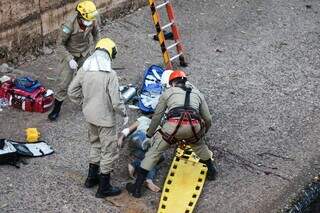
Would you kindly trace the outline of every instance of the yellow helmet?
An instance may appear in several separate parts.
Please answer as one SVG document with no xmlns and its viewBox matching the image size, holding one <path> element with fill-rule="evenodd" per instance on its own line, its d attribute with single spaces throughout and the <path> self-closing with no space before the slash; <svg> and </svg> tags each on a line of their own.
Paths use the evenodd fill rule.
<svg viewBox="0 0 320 213">
<path fill-rule="evenodd" d="M 94 3 L 90 0 L 83 0 L 79 2 L 76 8 L 77 12 L 78 11 L 82 18 L 89 21 L 95 20 L 98 13 L 98 12 Z"/>
<path fill-rule="evenodd" d="M 117 48 L 115 42 L 108 38 L 103 38 L 99 40 L 96 45 L 95 49 L 101 49 L 106 51 L 109 55 L 111 59 L 114 59 L 116 56 L 117 52 Z"/>
</svg>

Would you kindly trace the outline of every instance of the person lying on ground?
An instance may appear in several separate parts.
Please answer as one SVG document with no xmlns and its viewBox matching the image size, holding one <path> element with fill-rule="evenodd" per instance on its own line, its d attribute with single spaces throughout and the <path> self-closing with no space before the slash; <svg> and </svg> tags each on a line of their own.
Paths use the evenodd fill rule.
<svg viewBox="0 0 320 213">
<path fill-rule="evenodd" d="M 132 156 L 135 158 L 128 165 L 129 176 L 134 179 L 134 177 L 136 174 L 136 169 L 140 167 L 141 162 L 146 152 L 150 146 L 150 141 L 146 137 L 146 132 L 152 119 L 150 119 L 144 116 L 141 116 L 131 125 L 127 128 L 121 131 L 118 141 L 118 146 L 123 147 L 125 140 L 129 142 L 129 146 L 132 150 Z M 163 155 L 159 161 L 148 173 L 146 177 L 145 183 L 147 188 L 154 192 L 158 192 L 161 190 L 160 187 L 155 184 L 154 181 L 156 179 L 157 173 L 160 167 L 159 165 L 164 159 Z"/>
</svg>

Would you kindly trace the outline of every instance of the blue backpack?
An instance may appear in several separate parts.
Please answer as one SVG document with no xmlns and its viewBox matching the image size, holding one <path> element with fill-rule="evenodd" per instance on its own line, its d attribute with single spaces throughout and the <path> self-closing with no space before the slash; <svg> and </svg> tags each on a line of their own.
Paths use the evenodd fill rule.
<svg viewBox="0 0 320 213">
<path fill-rule="evenodd" d="M 41 84 L 38 80 L 34 80 L 30 77 L 19 77 L 14 80 L 15 87 L 18 89 L 32 93 L 35 90 L 41 86 Z"/>
<path fill-rule="evenodd" d="M 140 109 L 143 113 L 153 113 L 158 102 L 158 100 L 162 92 L 161 77 L 164 71 L 165 70 L 161 67 L 156 65 L 152 65 L 147 69 L 146 70 L 144 74 L 143 84 L 142 85 L 140 94 L 139 105 L 138 105 Z"/>
</svg>

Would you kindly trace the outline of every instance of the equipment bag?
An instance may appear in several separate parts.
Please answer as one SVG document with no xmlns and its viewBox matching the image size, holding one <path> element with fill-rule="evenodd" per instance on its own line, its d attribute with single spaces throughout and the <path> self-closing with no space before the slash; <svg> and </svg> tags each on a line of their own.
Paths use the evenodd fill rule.
<svg viewBox="0 0 320 213">
<path fill-rule="evenodd" d="M 14 85 L 11 79 L 10 80 L 3 82 L 0 84 L 0 98 L 5 98 L 3 99 L 9 100 L 10 96 L 12 92 L 12 89 Z"/>
<path fill-rule="evenodd" d="M 153 113 L 155 109 L 159 99 L 162 93 L 161 77 L 164 71 L 165 70 L 161 67 L 156 65 L 152 65 L 145 71 L 143 79 L 143 82 L 140 93 L 139 105 L 138 105 L 140 110 L 144 113 Z"/>
<path fill-rule="evenodd" d="M 19 159 L 16 148 L 10 143 L 8 142 L 4 139 L 0 139 L 0 165 L 5 165 L 3 164 L 12 165 L 18 167 L 17 164 L 19 160 Z"/>
<path fill-rule="evenodd" d="M 18 78 L 14 80 L 7 81 L 1 84 L 0 85 L 0 98 L 4 98 L 8 100 L 10 106 L 30 112 L 39 112 L 43 113 L 48 111 L 52 105 L 54 100 L 53 91 L 45 89 L 40 83 L 39 81 L 34 81 L 28 77 L 24 77 L 22 78 Z"/>
<path fill-rule="evenodd" d="M 9 105 L 22 110 L 30 112 L 39 112 L 43 113 L 48 111 L 52 105 L 54 100 L 53 96 L 53 92 L 50 91 L 41 86 L 36 89 L 31 93 L 28 92 L 20 89 L 14 88 L 13 87 L 12 92 L 9 99 Z"/>
<path fill-rule="evenodd" d="M 15 87 L 24 91 L 31 93 L 35 90 L 41 86 L 41 84 L 38 80 L 34 80 L 30 77 L 19 77 L 14 80 Z"/>
<path fill-rule="evenodd" d="M 6 140 L 9 142 L 14 146 L 17 151 L 18 154 L 22 156 L 33 157 L 40 157 L 52 154 L 54 151 L 46 142 L 42 141 L 40 141 L 32 143 L 19 142 L 10 140 Z"/>
<path fill-rule="evenodd" d="M 17 164 L 20 162 L 20 156 L 31 157 L 40 157 L 52 154 L 54 151 L 48 144 L 43 141 L 39 141 L 31 144 L 23 142 L 11 141 L 13 140 L 0 139 L 0 165 L 5 165 L 3 164 L 12 165 L 18 168 L 20 168 L 21 167 Z"/>
</svg>

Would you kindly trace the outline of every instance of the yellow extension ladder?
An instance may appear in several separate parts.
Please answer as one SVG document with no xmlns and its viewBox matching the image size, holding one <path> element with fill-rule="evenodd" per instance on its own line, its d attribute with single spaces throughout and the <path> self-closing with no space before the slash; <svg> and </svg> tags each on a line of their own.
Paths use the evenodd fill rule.
<svg viewBox="0 0 320 213">
<path fill-rule="evenodd" d="M 175 21 L 175 17 L 173 7 L 170 1 L 171 0 L 164 0 L 164 2 L 156 5 L 156 0 L 148 0 L 151 9 L 153 22 L 156 29 L 157 34 L 163 57 L 164 62 L 166 69 L 173 69 L 172 61 L 178 58 L 179 58 L 180 64 L 180 65 L 184 67 L 187 66 L 184 55 L 183 48 L 180 35 L 179 30 Z M 171 30 L 173 35 L 174 43 L 168 46 L 166 46 L 166 42 L 165 38 L 164 33 L 163 31 L 171 26 Z M 169 23 L 168 23 L 163 26 L 161 26 L 159 11 L 158 10 L 166 6 L 166 10 L 168 17 Z M 176 51 L 176 55 L 170 57 L 169 51 L 170 49 L 174 49 L 175 46 Z"/>
</svg>

